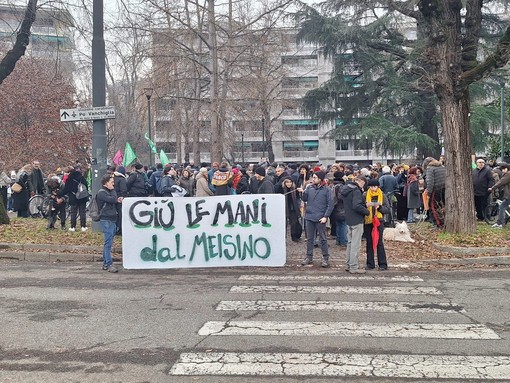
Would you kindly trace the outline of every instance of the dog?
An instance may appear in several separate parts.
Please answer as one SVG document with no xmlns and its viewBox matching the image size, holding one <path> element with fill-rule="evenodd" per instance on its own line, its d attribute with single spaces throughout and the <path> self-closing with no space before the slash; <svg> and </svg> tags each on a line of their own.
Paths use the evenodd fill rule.
<svg viewBox="0 0 510 383">
<path fill-rule="evenodd" d="M 405 221 L 400 223 L 396 221 L 395 228 L 385 228 L 383 232 L 383 239 L 391 241 L 410 242 L 415 242 L 415 240 L 411 238 L 409 229 Z"/>
</svg>

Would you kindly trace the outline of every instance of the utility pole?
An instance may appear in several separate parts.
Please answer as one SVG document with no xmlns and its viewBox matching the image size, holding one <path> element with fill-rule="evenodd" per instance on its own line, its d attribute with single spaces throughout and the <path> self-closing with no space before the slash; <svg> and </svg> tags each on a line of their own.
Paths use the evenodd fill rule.
<svg viewBox="0 0 510 383">
<path fill-rule="evenodd" d="M 93 27 L 92 50 L 92 98 L 93 107 L 98 107 L 105 106 L 105 86 L 106 82 L 105 77 L 105 54 L 104 31 L 103 4 L 103 0 L 93 0 Z M 107 162 L 106 129 L 106 123 L 105 119 L 93 120 L 92 151 L 92 182 L 91 189 L 93 197 L 102 186 L 101 181 L 102 176 L 106 174 Z M 99 222 L 92 222 L 92 229 L 95 231 L 100 231 L 100 226 Z"/>
</svg>

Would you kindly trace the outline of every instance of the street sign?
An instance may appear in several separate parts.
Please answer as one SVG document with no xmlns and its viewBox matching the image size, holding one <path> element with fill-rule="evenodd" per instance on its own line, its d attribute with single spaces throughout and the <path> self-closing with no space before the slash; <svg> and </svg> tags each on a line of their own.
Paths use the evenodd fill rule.
<svg viewBox="0 0 510 383">
<path fill-rule="evenodd" d="M 115 106 L 105 106 L 103 107 L 84 108 L 66 109 L 60 109 L 60 120 L 66 122 L 77 121 L 92 120 L 111 119 L 115 118 Z"/>
</svg>

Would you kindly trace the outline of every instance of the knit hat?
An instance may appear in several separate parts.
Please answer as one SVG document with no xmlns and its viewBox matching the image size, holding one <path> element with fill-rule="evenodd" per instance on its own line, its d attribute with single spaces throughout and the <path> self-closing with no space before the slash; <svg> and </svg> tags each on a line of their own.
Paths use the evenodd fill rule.
<svg viewBox="0 0 510 383">
<path fill-rule="evenodd" d="M 337 171 L 333 173 L 334 180 L 343 180 L 344 176 L 345 176 L 344 172 L 340 171 Z"/>
<path fill-rule="evenodd" d="M 237 167 L 233 167 L 235 168 L 232 168 L 232 172 L 235 174 L 236 174 L 240 171 L 239 170 Z"/>
<path fill-rule="evenodd" d="M 126 173 L 125 167 L 121 166 L 119 166 L 116 171 L 121 174 L 123 175 L 127 174 Z"/>
<path fill-rule="evenodd" d="M 321 170 L 322 169 L 318 166 L 315 166 L 313 170 L 313 171 L 315 174 Z M 323 179 L 322 177 L 321 179 Z"/>
<path fill-rule="evenodd" d="M 255 173 L 261 176 L 265 177 L 266 173 L 265 169 L 262 167 L 260 166 L 255 169 Z"/>
<path fill-rule="evenodd" d="M 135 169 L 138 170 L 142 169 L 143 167 L 144 166 L 140 163 L 136 163 L 135 165 Z"/>
<path fill-rule="evenodd" d="M 318 171 L 314 171 L 314 173 L 319 179 L 324 180 L 326 176 L 326 173 L 324 171 L 320 171 L 320 170 Z"/>
<path fill-rule="evenodd" d="M 370 187 L 371 186 L 380 186 L 379 181 L 376 179 L 373 178 L 369 180 L 367 185 Z"/>
</svg>

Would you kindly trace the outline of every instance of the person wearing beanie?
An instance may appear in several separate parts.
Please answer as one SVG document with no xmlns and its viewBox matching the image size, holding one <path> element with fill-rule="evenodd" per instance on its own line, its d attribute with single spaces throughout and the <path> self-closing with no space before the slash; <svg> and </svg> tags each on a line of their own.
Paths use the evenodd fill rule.
<svg viewBox="0 0 510 383">
<path fill-rule="evenodd" d="M 345 270 L 353 274 L 363 274 L 366 270 L 359 268 L 359 257 L 361 253 L 361 244 L 363 229 L 364 217 L 370 214 L 363 197 L 363 189 L 366 182 L 366 178 L 362 176 L 358 176 L 352 180 L 349 180 L 343 188 L 341 194 L 343 198 L 344 206 L 345 222 L 347 226 L 347 235 L 346 264 Z"/>
<path fill-rule="evenodd" d="M 148 180 L 145 174 L 143 165 L 140 163 L 136 163 L 134 166 L 135 170 L 130 174 L 126 182 L 128 194 L 129 197 L 146 197 L 148 194 L 146 188 L 146 183 L 148 183 Z"/>
<path fill-rule="evenodd" d="M 270 194 L 274 193 L 274 186 L 270 179 L 269 180 L 266 176 L 266 170 L 264 167 L 260 166 L 256 168 L 255 167 L 254 174 L 255 172 L 255 177 L 258 183 L 258 187 L 256 193 L 257 194 Z"/>
<path fill-rule="evenodd" d="M 299 188 L 297 190 L 302 193 L 302 201 L 306 203 L 305 216 L 304 218 L 306 222 L 305 226 L 307 241 L 306 256 L 301 263 L 303 266 L 308 265 L 313 263 L 313 251 L 317 234 L 318 234 L 320 247 L 322 254 L 322 267 L 329 267 L 329 252 L 326 231 L 326 223 L 334 208 L 334 203 L 331 189 L 325 181 L 326 172 L 319 170 L 311 177 L 311 183 L 305 189 Z"/>
<path fill-rule="evenodd" d="M 233 174 L 230 170 L 227 162 L 223 161 L 218 168 L 213 174 L 211 182 L 215 189 L 215 196 L 226 195 L 231 195 L 229 184 L 233 175 Z"/>
<path fill-rule="evenodd" d="M 309 182 L 310 182 L 311 174 L 309 166 L 305 164 L 303 164 L 299 167 L 298 174 L 298 179 L 296 185 L 296 186 L 300 188 L 305 189 Z"/>
<path fill-rule="evenodd" d="M 383 222 L 385 214 L 389 214 L 390 210 L 390 206 L 387 198 L 379 187 L 379 183 L 377 179 L 370 179 L 367 184 L 368 185 L 368 189 L 365 194 L 365 202 L 370 214 L 364 217 L 364 224 L 363 228 L 366 241 L 366 252 L 367 256 L 366 265 L 367 270 L 375 270 L 374 249 L 376 249 L 377 253 L 378 268 L 380 271 L 388 269 L 387 260 L 384 246 L 383 237 L 384 226 Z M 376 226 L 378 236 L 377 243 L 375 243 L 372 234 L 374 227 L 373 221 L 375 216 L 379 219 L 379 226 Z"/>
</svg>

